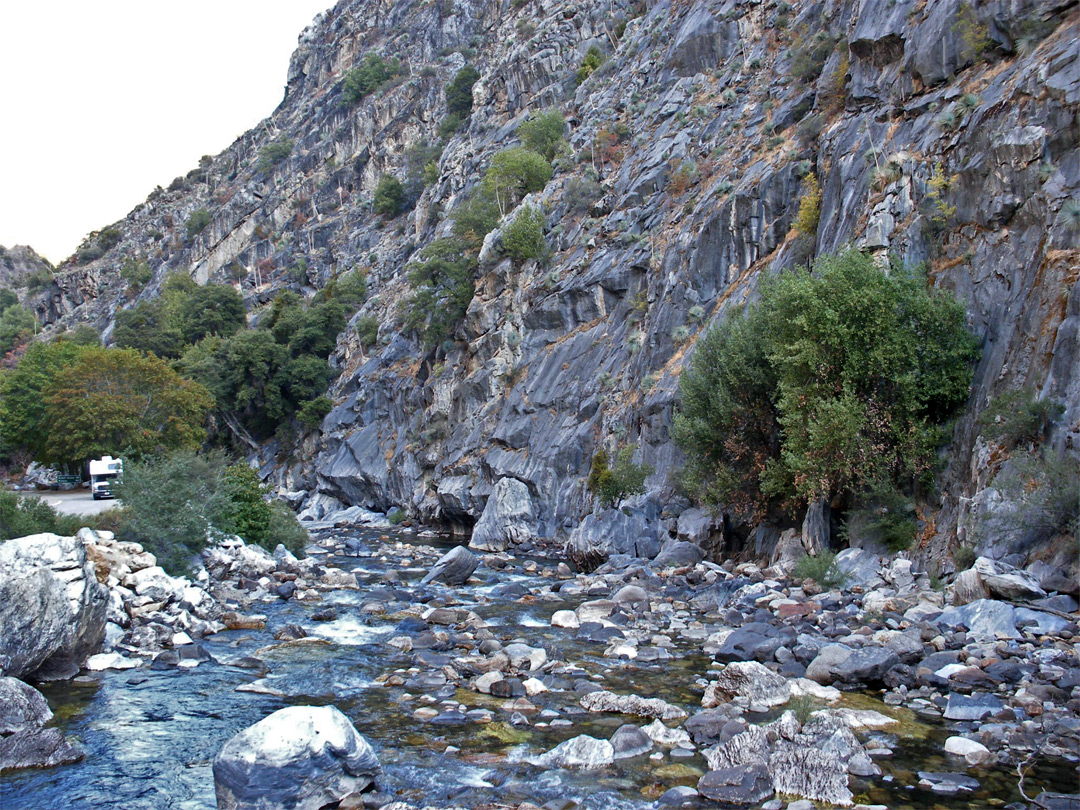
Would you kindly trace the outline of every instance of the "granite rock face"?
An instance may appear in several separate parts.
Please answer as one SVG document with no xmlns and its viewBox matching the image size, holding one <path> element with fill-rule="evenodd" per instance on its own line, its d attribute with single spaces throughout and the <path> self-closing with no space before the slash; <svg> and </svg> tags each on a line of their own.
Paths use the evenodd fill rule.
<svg viewBox="0 0 1080 810">
<path fill-rule="evenodd" d="M 0 673 L 11 676 L 72 677 L 85 659 L 99 648 L 104 638 L 109 591 L 98 580 L 81 538 L 39 534 L 0 543 Z"/>
<path fill-rule="evenodd" d="M 186 272 L 201 282 L 230 280 L 236 272 L 250 308 L 257 311 L 282 289 L 320 289 L 345 265 L 364 269 L 370 295 L 329 359 L 340 373 L 328 392 L 334 408 L 292 453 L 270 441 L 260 451 L 263 468 L 304 507 L 331 501 L 381 512 L 398 505 L 414 518 L 464 534 L 476 525 L 479 544 L 496 546 L 517 536 L 570 538 L 573 555 L 593 565 L 612 553 L 652 556 L 668 537 L 709 538 L 711 555 L 738 551 L 752 527 L 710 526 L 699 516 L 660 515 L 683 457 L 669 436 L 680 374 L 704 328 L 747 303 L 762 278 L 852 243 L 875 256 L 928 265 L 932 284 L 959 296 L 984 347 L 967 409 L 957 421 L 922 555 L 943 559 L 959 528 L 969 546 L 997 559 L 1030 551 L 1031 538 L 978 530 L 1003 462 L 984 439 L 977 417 L 996 394 L 1026 385 L 1066 406 L 1049 439 L 1055 450 L 1076 454 L 1080 441 L 1080 299 L 1076 279 L 1080 240 L 1071 212 L 1080 191 L 1075 120 L 1080 93 L 1075 10 L 1056 0 L 980 3 L 869 0 L 791 3 L 782 28 L 774 3 L 654 3 L 641 13 L 631 1 L 502 5 L 473 1 L 393 7 L 348 0 L 323 13 L 303 34 L 290 65 L 285 99 L 267 120 L 169 190 L 157 190 L 117 226 L 121 240 L 97 261 L 66 263 L 32 305 L 54 332 L 82 319 L 109 330 L 117 308 L 133 301 L 117 271 L 128 256 L 149 255 L 154 276 L 138 299 L 155 297 L 168 272 Z M 513 263 L 490 240 L 467 313 L 446 341 L 431 349 L 397 323 L 412 255 L 452 229 L 449 217 L 527 116 L 550 107 L 562 110 L 569 156 L 529 202 L 543 209 L 550 260 Z M 407 176 L 418 147 L 446 116 L 444 88 L 465 63 L 464 49 L 479 72 L 471 118 L 446 143 L 410 209 L 387 227 L 371 210 L 370 198 L 383 175 Z M 655 471 L 629 510 L 617 533 L 583 526 L 597 507 L 584 485 L 595 451 L 632 444 Z M 342 78 L 365 52 L 393 53 L 410 67 L 403 80 L 350 106 L 343 103 Z M 806 175 L 818 179 L 823 194 L 817 231 L 798 237 L 792 229 Z M 803 523 L 803 548 L 824 548 L 831 528 L 824 503 L 816 503 Z M 259 150 L 287 136 L 293 151 L 270 170 L 259 169 Z M 605 63 L 585 82 L 574 77 L 590 45 L 605 52 Z M 209 226 L 183 239 L 183 222 L 200 207 L 212 213 Z M 526 486 L 530 501 L 493 497 L 507 479 Z M 374 346 L 361 340 L 357 318 L 376 318 L 380 339 Z M 302 280 L 280 270 L 303 266 Z M 812 44 L 836 43 L 815 56 Z"/>
</svg>

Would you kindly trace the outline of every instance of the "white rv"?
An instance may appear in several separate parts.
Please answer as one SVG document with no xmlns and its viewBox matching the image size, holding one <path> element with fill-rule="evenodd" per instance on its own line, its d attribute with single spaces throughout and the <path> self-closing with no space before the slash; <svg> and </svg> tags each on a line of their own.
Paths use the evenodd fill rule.
<svg viewBox="0 0 1080 810">
<path fill-rule="evenodd" d="M 113 491 L 113 482 L 121 476 L 123 471 L 122 460 L 107 455 L 99 459 L 89 461 L 89 470 L 92 496 L 94 500 L 115 497 Z"/>
</svg>

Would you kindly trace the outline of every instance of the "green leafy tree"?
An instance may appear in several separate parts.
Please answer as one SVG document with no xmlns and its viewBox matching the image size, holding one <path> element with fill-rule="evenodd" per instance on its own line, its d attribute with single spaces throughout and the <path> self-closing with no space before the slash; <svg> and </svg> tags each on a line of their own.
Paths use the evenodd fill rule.
<svg viewBox="0 0 1080 810">
<path fill-rule="evenodd" d="M 578 84 L 582 84 L 602 65 L 605 60 L 604 54 L 598 46 L 594 45 L 589 48 L 580 65 L 576 73 L 575 77 Z"/>
<path fill-rule="evenodd" d="M 230 336 L 246 326 L 246 312 L 242 296 L 235 288 L 226 284 L 206 284 L 191 291 L 176 302 L 175 316 L 181 341 L 185 346 L 193 344 L 210 335 Z"/>
<path fill-rule="evenodd" d="M 88 348 L 68 340 L 57 340 L 50 343 L 34 343 L 29 346 L 16 367 L 0 376 L 0 440 L 10 448 L 25 450 L 36 458 L 42 458 L 47 434 L 44 426 L 46 413 L 45 394 L 56 377 L 66 368 L 74 364 Z"/>
<path fill-rule="evenodd" d="M 34 314 L 29 310 L 16 303 L 0 309 L 0 355 L 5 354 L 25 342 L 34 335 L 37 325 L 37 320 Z"/>
<path fill-rule="evenodd" d="M 553 160 L 563 139 L 565 128 L 565 119 L 559 111 L 552 109 L 531 117 L 521 124 L 518 129 L 518 135 L 524 147 L 542 156 L 549 162 Z"/>
<path fill-rule="evenodd" d="M 446 96 L 448 115 L 457 117 L 460 123 L 471 115 L 473 104 L 472 90 L 474 85 L 480 78 L 479 72 L 471 65 L 464 65 L 446 87 Z"/>
<path fill-rule="evenodd" d="M 198 446 L 205 438 L 205 417 L 213 405 L 213 397 L 203 386 L 181 377 L 162 359 L 130 350 L 89 347 L 82 350 L 75 362 L 59 371 L 45 390 L 45 409 L 41 427 L 45 435 L 43 460 L 66 465 L 81 465 L 85 460 L 109 453 L 135 459 L 165 451 Z"/>
<path fill-rule="evenodd" d="M 610 458 L 606 450 L 601 449 L 594 455 L 589 475 L 586 482 L 587 487 L 599 502 L 614 509 L 622 499 L 630 495 L 639 494 L 645 491 L 644 483 L 647 477 L 653 473 L 653 468 L 648 465 L 638 465 L 633 462 L 633 457 L 637 449 L 635 445 L 628 445 L 618 451 L 614 465 L 610 465 Z"/>
<path fill-rule="evenodd" d="M 373 211 L 387 219 L 393 219 L 405 210 L 407 203 L 407 195 L 403 185 L 395 176 L 385 173 L 380 179 L 374 194 L 373 203 Z"/>
<path fill-rule="evenodd" d="M 553 170 L 549 162 L 540 155 L 524 147 L 515 147 L 498 152 L 494 155 L 482 182 L 483 193 L 497 204 L 499 212 L 503 216 L 515 207 L 524 195 L 542 190 L 551 178 Z"/>
<path fill-rule="evenodd" d="M 503 251 L 518 263 L 542 257 L 547 247 L 544 237 L 544 229 L 545 221 L 542 213 L 532 206 L 526 205 L 519 211 L 514 220 L 504 227 L 501 235 Z"/>
<path fill-rule="evenodd" d="M 179 356 L 183 347 L 182 334 L 163 298 L 157 298 L 137 302 L 132 308 L 116 311 L 112 342 L 119 348 L 132 349 L 151 353 L 162 358 L 173 358 Z"/>
<path fill-rule="evenodd" d="M 226 468 L 221 475 L 211 513 L 212 524 L 222 531 L 241 536 L 246 541 L 265 545 L 268 538 L 271 520 L 270 508 L 266 498 L 269 488 L 262 485 L 254 469 L 245 463 L 237 463 Z"/>
<path fill-rule="evenodd" d="M 187 220 L 186 227 L 188 237 L 192 238 L 206 228 L 212 220 L 212 216 L 206 209 L 200 208 L 193 212 Z"/>
<path fill-rule="evenodd" d="M 682 400 L 672 433 L 689 458 L 687 481 L 704 500 L 753 514 L 770 503 L 791 510 L 812 499 L 851 498 L 875 488 L 911 490 L 929 483 L 944 421 L 966 400 L 977 353 L 977 341 L 966 329 L 963 307 L 953 298 L 929 289 L 920 274 L 896 266 L 887 274 L 876 267 L 871 258 L 851 249 L 818 259 L 812 272 L 789 272 L 764 284 L 760 301 L 705 336 L 681 380 Z"/>
<path fill-rule="evenodd" d="M 46 532 L 55 532 L 57 525 L 57 513 L 48 503 L 37 497 L 20 495 L 8 492 L 0 492 L 0 541 Z"/>
</svg>

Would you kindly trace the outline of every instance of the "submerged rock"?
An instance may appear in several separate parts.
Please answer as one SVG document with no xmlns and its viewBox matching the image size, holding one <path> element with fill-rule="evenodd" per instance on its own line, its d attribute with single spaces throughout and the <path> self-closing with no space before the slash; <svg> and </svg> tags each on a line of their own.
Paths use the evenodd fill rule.
<svg viewBox="0 0 1080 810">
<path fill-rule="evenodd" d="M 775 793 L 767 768 L 762 763 L 708 771 L 699 781 L 697 787 L 699 793 L 709 799 L 736 804 L 755 804 L 767 799 Z"/>
<path fill-rule="evenodd" d="M 315 810 L 367 789 L 372 785 L 379 763 L 370 745 L 356 730 L 347 717 L 334 707 L 295 706 L 279 710 L 232 737 L 219 752 L 213 764 L 218 810 Z"/>
</svg>

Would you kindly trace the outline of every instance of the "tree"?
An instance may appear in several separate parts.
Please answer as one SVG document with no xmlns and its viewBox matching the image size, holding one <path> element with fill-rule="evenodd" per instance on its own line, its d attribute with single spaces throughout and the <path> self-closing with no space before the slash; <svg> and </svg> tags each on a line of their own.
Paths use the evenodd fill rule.
<svg viewBox="0 0 1080 810">
<path fill-rule="evenodd" d="M 185 346 L 193 344 L 210 335 L 230 337 L 246 325 L 246 312 L 242 296 L 235 288 L 226 284 L 208 284 L 196 288 L 177 301 L 175 314 L 181 341 Z"/>
<path fill-rule="evenodd" d="M 472 65 L 464 65 L 446 87 L 446 95 L 448 115 L 458 117 L 462 121 L 471 115 L 473 103 L 472 89 L 474 85 L 480 78 L 479 72 Z"/>
<path fill-rule="evenodd" d="M 18 304 L 14 303 L 6 307 L 0 307 L 0 355 L 4 355 L 33 336 L 37 325 L 37 319 L 31 311 Z"/>
<path fill-rule="evenodd" d="M 162 359 L 127 349 L 110 349 L 90 347 L 83 350 L 74 363 L 59 371 L 46 389 L 42 430 L 45 435 L 43 456 L 46 461 L 65 465 L 82 464 L 85 460 L 108 453 L 134 459 L 170 450 L 197 447 L 205 438 L 205 419 L 214 402 L 210 392 L 198 383 L 182 378 Z"/>
<path fill-rule="evenodd" d="M 411 266 L 407 277 L 414 291 L 403 305 L 405 327 L 419 330 L 425 345 L 429 348 L 436 346 L 449 337 L 464 317 L 474 292 L 474 275 L 476 263 L 467 243 L 458 238 L 442 238 L 434 241 L 420 253 L 420 261 Z"/>
<path fill-rule="evenodd" d="M 265 545 L 269 532 L 271 520 L 271 509 L 265 498 L 269 488 L 262 485 L 255 471 L 244 462 L 228 466 L 220 476 L 217 495 L 210 516 L 215 527 L 225 532 L 238 535 L 250 542 Z"/>
<path fill-rule="evenodd" d="M 400 63 L 395 59 L 385 60 L 376 53 L 368 52 L 362 58 L 359 66 L 347 73 L 343 85 L 343 94 L 346 103 L 351 105 L 356 103 L 388 82 L 401 71 Z"/>
<path fill-rule="evenodd" d="M 155 299 L 140 301 L 127 310 L 116 310 L 113 341 L 118 348 L 131 349 L 152 353 L 160 357 L 169 358 L 177 357 L 182 350 L 183 343 L 180 329 L 171 316 L 164 299 L 159 297 Z"/>
<path fill-rule="evenodd" d="M 887 490 L 914 491 L 932 480 L 934 454 L 942 439 L 941 426 L 967 398 L 974 362 L 978 355 L 977 341 L 966 329 L 963 307 L 951 297 L 928 288 L 921 274 L 897 266 L 885 274 L 869 257 L 851 249 L 818 259 L 812 271 L 786 273 L 763 284 L 761 301 L 706 334 L 681 380 L 682 400 L 672 433 L 689 458 L 687 479 L 703 500 L 759 516 L 769 504 L 791 511 L 812 499 L 847 500 Z"/>
<path fill-rule="evenodd" d="M 392 219 L 404 211 L 407 203 L 406 192 L 401 182 L 391 174 L 383 174 L 380 179 L 374 194 L 373 211 L 387 219 Z"/>
<path fill-rule="evenodd" d="M 64 339 L 48 343 L 34 343 L 29 346 L 16 367 L 0 377 L 0 440 L 10 448 L 26 450 L 34 457 L 42 456 L 47 435 L 43 426 L 45 418 L 45 393 L 54 379 L 62 370 L 75 363 L 88 347 Z"/>
<path fill-rule="evenodd" d="M 607 450 L 601 449 L 594 455 L 589 475 L 586 483 L 587 487 L 600 503 L 614 509 L 622 499 L 629 495 L 639 494 L 645 491 L 644 482 L 654 471 L 650 465 L 638 465 L 632 461 L 637 448 L 634 444 L 619 449 L 614 466 L 610 466 Z"/>
<path fill-rule="evenodd" d="M 504 216 L 519 202 L 524 195 L 542 190 L 551 178 L 553 171 L 549 162 L 536 153 L 522 147 L 515 147 L 498 152 L 493 157 L 484 177 L 482 187 L 483 192 L 498 205 L 500 214 Z"/>
<path fill-rule="evenodd" d="M 555 156 L 562 141 L 565 128 L 565 120 L 561 113 L 557 110 L 552 109 L 531 117 L 521 124 L 518 129 L 518 135 L 524 147 L 540 155 L 550 162 Z"/>
</svg>

